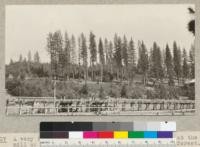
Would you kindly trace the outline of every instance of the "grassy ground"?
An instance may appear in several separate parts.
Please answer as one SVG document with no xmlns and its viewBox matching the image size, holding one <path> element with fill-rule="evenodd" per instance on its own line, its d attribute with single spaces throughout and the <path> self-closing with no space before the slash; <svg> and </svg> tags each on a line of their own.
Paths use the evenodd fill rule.
<svg viewBox="0 0 200 147">
<path fill-rule="evenodd" d="M 91 98 L 91 97 L 104 99 L 109 96 L 110 97 L 118 98 L 123 97 L 123 98 L 142 99 L 140 98 L 149 99 L 180 99 L 182 96 L 186 99 L 194 99 L 195 96 L 190 97 L 187 95 L 192 95 L 180 86 L 177 86 L 177 83 L 175 84 L 176 86 L 168 86 L 167 80 L 162 80 L 165 81 L 161 84 L 157 84 L 153 85 L 153 82 L 149 82 L 146 86 L 141 83 L 142 76 L 137 74 L 134 78 L 132 83 L 125 81 L 120 82 L 115 80 L 111 82 L 96 82 L 88 80 L 86 85 L 84 80 L 71 79 L 66 81 L 57 81 L 56 88 L 56 94 L 57 98 L 75 99 L 84 98 Z M 22 81 L 19 80 L 9 79 L 6 80 L 6 88 L 8 93 L 13 96 L 41 97 L 54 97 L 54 81 L 48 78 L 34 78 L 32 79 L 26 79 Z M 194 87 L 192 90 L 194 96 L 194 94 Z"/>
</svg>

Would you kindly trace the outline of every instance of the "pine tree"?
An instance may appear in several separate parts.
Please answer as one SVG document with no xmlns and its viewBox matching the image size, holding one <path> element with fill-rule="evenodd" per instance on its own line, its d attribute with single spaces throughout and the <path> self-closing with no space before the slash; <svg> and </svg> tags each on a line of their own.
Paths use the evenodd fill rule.
<svg viewBox="0 0 200 147">
<path fill-rule="evenodd" d="M 27 61 L 26 57 L 24 57 L 23 62 L 26 63 Z"/>
<path fill-rule="evenodd" d="M 87 46 L 86 42 L 86 38 L 82 32 L 81 37 L 81 54 L 83 61 L 84 70 L 85 76 L 84 74 L 85 80 L 85 84 L 87 84 L 88 72 L 88 60 L 87 62 L 88 57 Z"/>
<path fill-rule="evenodd" d="M 70 66 L 71 62 L 70 63 L 71 58 L 70 54 L 71 48 L 71 43 L 67 33 L 66 31 L 65 33 L 64 48 L 64 54 L 63 52 L 65 60 L 64 61 L 64 74 L 67 78 L 68 80 L 70 77 L 70 71 L 71 67 L 70 69 L 71 64 Z"/>
<path fill-rule="evenodd" d="M 162 80 L 164 76 L 163 66 L 161 65 L 163 65 L 162 62 L 163 64 L 162 59 L 162 54 L 159 46 L 157 49 L 157 64 L 158 72 L 157 70 L 158 74 L 157 72 L 158 78 L 158 79 Z"/>
<path fill-rule="evenodd" d="M 110 74 L 113 75 L 113 45 L 112 41 L 109 42 L 108 55 L 108 61 Z"/>
<path fill-rule="evenodd" d="M 173 49 L 174 59 L 173 57 L 174 65 L 174 70 L 178 81 L 178 85 L 180 83 L 181 73 L 181 53 L 177 46 L 176 42 L 174 42 L 173 45 Z"/>
<path fill-rule="evenodd" d="M 57 71 L 56 53 L 55 47 L 54 43 L 55 45 L 55 43 L 53 35 L 53 33 L 49 33 L 47 39 L 47 50 L 50 55 L 51 69 L 51 75 L 53 79 L 56 75 Z"/>
<path fill-rule="evenodd" d="M 34 62 L 36 63 L 40 63 L 40 59 L 38 51 L 37 50 L 34 56 Z"/>
<path fill-rule="evenodd" d="M 192 45 L 189 53 L 190 63 L 190 78 L 193 78 L 191 79 L 195 78 L 195 50 L 194 45 Z"/>
<path fill-rule="evenodd" d="M 57 31 L 53 33 L 49 33 L 47 39 L 47 51 L 49 52 L 51 61 L 51 74 L 53 79 L 56 79 L 62 76 L 63 76 L 64 61 L 62 60 L 64 60 L 63 49 L 63 44 L 62 35 L 60 31 Z M 39 61 L 39 56 L 35 55 L 34 57 L 34 61 Z"/>
<path fill-rule="evenodd" d="M 154 75 L 152 76 L 158 80 L 162 80 L 164 75 L 162 64 L 162 57 L 160 49 L 154 41 L 153 45 L 151 59 L 152 57 L 151 62 L 152 60 L 151 67 L 151 73 Z"/>
<path fill-rule="evenodd" d="M 187 53 L 185 49 L 183 49 L 183 62 L 182 66 L 183 76 L 184 79 L 187 79 L 189 75 L 189 71 L 188 62 Z"/>
<path fill-rule="evenodd" d="M 128 45 L 126 36 L 124 35 L 122 46 L 122 51 L 123 63 L 125 66 L 126 68 L 128 65 Z"/>
<path fill-rule="evenodd" d="M 99 52 L 99 58 L 101 66 L 101 83 L 103 80 L 103 74 L 105 62 L 104 50 L 102 40 L 100 37 L 99 42 L 98 48 Z"/>
<path fill-rule="evenodd" d="M 132 38 L 131 38 L 129 42 L 128 51 L 128 55 L 127 53 L 128 62 L 127 60 L 128 64 L 129 64 L 133 66 L 134 68 L 136 65 L 136 56 L 134 42 Z"/>
<path fill-rule="evenodd" d="M 82 45 L 81 47 L 82 42 L 81 41 L 81 37 L 78 37 L 78 77 L 80 80 L 81 72 L 81 63 L 82 55 L 81 57 L 82 49 Z"/>
<path fill-rule="evenodd" d="M 122 42 L 120 37 L 115 34 L 114 41 L 114 51 L 115 49 L 114 56 L 115 62 L 117 70 L 117 79 L 119 79 L 120 72 L 121 74 L 121 81 L 122 79 Z"/>
<path fill-rule="evenodd" d="M 12 65 L 14 63 L 12 59 L 10 59 L 10 61 L 9 65 Z"/>
<path fill-rule="evenodd" d="M 143 43 L 139 42 L 138 41 L 139 56 L 138 63 L 138 67 L 139 71 L 143 74 L 143 80 L 142 80 L 144 85 L 146 85 L 147 81 L 147 74 L 149 66 L 148 55 L 146 47 L 143 41 L 141 42 Z"/>
<path fill-rule="evenodd" d="M 76 41 L 74 35 L 71 36 L 70 44 L 71 50 L 70 51 L 70 55 L 71 59 L 70 60 L 72 73 L 73 79 L 75 76 L 76 70 L 75 72 L 76 68 L 75 70 L 76 58 Z"/>
<path fill-rule="evenodd" d="M 122 54 L 123 64 L 125 67 L 125 71 L 124 70 L 123 73 L 125 72 L 126 73 L 126 80 L 128 77 L 128 45 L 126 36 L 124 35 L 122 46 Z"/>
<path fill-rule="evenodd" d="M 104 70 L 106 74 L 107 78 L 109 78 L 110 81 L 112 79 L 112 75 L 110 74 L 111 72 L 111 63 L 110 52 L 110 48 L 109 50 L 110 46 L 109 42 L 107 38 L 105 38 L 104 41 L 104 47 L 103 45 L 104 51 L 105 61 Z"/>
<path fill-rule="evenodd" d="M 97 60 L 97 52 L 96 45 L 95 36 L 91 31 L 90 33 L 90 42 L 89 46 L 90 52 L 90 58 L 92 69 L 92 80 L 96 79 L 95 78 L 94 73 L 94 66 Z"/>
<path fill-rule="evenodd" d="M 30 75 L 31 69 L 30 70 L 31 67 L 32 57 L 31 52 L 32 51 L 29 51 L 27 56 L 28 58 L 27 70 Z"/>
<path fill-rule="evenodd" d="M 76 41 L 74 35 L 72 35 L 71 38 L 70 42 L 71 52 L 70 50 L 71 62 L 72 64 L 76 64 Z"/>
<path fill-rule="evenodd" d="M 172 56 L 168 45 L 167 43 L 166 48 L 165 55 L 166 53 L 165 58 L 165 64 L 167 69 L 168 83 L 170 85 L 174 85 L 174 79 L 173 81 L 174 72 L 173 65 L 173 61 Z"/>
<path fill-rule="evenodd" d="M 105 60 L 105 61 L 106 66 L 109 62 L 109 43 L 107 39 L 108 38 L 105 38 L 104 42 L 104 46 Z"/>
<path fill-rule="evenodd" d="M 23 61 L 23 57 L 21 53 L 19 57 L 19 62 L 22 62 Z"/>
<path fill-rule="evenodd" d="M 131 78 L 130 82 L 132 82 L 134 74 L 136 67 L 136 62 L 135 49 L 133 40 L 132 37 L 130 41 L 129 42 L 128 49 L 127 53 L 128 52 L 127 56 L 128 68 L 128 73 L 130 80 Z"/>
<path fill-rule="evenodd" d="M 63 78 L 63 77 L 64 71 L 63 73 L 64 67 L 64 62 L 65 58 L 64 60 L 63 45 L 63 40 L 62 36 L 61 31 L 56 31 L 53 36 L 54 40 L 55 50 L 56 50 L 57 66 L 57 73 L 56 75 L 58 79 Z"/>
<path fill-rule="evenodd" d="M 32 62 L 32 58 L 31 51 L 29 51 L 28 54 L 28 62 Z"/>
</svg>

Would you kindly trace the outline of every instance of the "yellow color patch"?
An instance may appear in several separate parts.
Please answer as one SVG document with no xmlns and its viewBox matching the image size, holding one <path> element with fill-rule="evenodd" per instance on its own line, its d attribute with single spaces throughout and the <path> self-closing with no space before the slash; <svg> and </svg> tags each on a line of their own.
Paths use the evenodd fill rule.
<svg viewBox="0 0 200 147">
<path fill-rule="evenodd" d="M 115 131 L 114 134 L 114 138 L 123 139 L 124 138 L 128 138 L 128 132 L 126 131 Z"/>
</svg>

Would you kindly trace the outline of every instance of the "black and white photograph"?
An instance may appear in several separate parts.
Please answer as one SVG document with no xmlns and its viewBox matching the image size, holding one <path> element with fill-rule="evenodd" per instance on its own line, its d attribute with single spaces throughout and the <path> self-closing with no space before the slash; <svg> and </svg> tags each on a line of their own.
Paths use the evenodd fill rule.
<svg viewBox="0 0 200 147">
<path fill-rule="evenodd" d="M 46 116 L 53 115 L 65 115 L 69 116 L 82 115 L 95 115 L 99 116 L 114 115 L 191 115 L 195 113 L 195 21 L 195 5 L 191 4 L 157 4 L 91 5 L 6 5 L 5 26 L 5 85 L 7 97 L 5 111 L 6 115 L 27 116 L 42 115 Z"/>
</svg>

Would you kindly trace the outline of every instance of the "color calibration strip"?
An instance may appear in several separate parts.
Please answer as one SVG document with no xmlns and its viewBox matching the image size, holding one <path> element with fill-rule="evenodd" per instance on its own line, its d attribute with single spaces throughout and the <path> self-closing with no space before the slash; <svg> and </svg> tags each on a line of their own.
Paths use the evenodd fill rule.
<svg viewBox="0 0 200 147">
<path fill-rule="evenodd" d="M 112 131 L 114 132 L 108 131 L 110 132 L 104 131 L 100 132 L 94 131 L 89 131 L 79 132 L 73 131 L 75 132 L 40 132 L 40 139 L 123 139 L 140 138 L 173 138 L 173 132 L 169 131 L 162 131 L 164 132 L 157 131 L 159 132 L 153 131 L 116 131 Z"/>
<path fill-rule="evenodd" d="M 174 122 L 120 122 L 42 122 L 40 125 L 40 139 L 121 139 L 142 138 L 149 138 L 153 139 L 160 138 L 173 138 L 173 132 L 176 131 L 176 123 Z"/>
<path fill-rule="evenodd" d="M 41 122 L 40 125 L 40 131 L 103 131 L 101 130 L 108 131 L 125 131 L 123 130 L 130 131 L 176 131 L 176 122 L 171 121 L 167 122 L 141 122 L 137 121 L 135 122 Z"/>
</svg>

